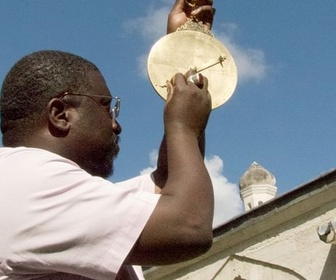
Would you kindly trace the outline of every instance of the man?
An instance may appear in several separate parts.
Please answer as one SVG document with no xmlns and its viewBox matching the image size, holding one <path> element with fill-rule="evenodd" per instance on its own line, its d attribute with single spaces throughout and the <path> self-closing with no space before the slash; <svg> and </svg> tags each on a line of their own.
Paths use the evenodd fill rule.
<svg viewBox="0 0 336 280">
<path fill-rule="evenodd" d="M 9 72 L 4 80 L 1 92 L 1 126 L 4 148 L 0 148 L 0 279 L 142 279 L 139 271 L 135 272 L 131 265 L 161 265 L 187 260 L 203 253 L 211 247 L 212 238 L 213 195 L 211 182 L 203 161 L 202 150 L 203 135 L 211 109 L 211 100 L 207 89 L 208 81 L 204 76 L 202 84 L 196 85 L 186 80 L 186 76 L 177 73 L 168 85 L 168 96 L 164 111 L 164 139 L 161 146 L 157 170 L 150 176 L 143 176 L 116 184 L 103 179 L 112 173 L 114 159 L 119 152 L 118 139 L 122 129 L 117 120 L 120 108 L 120 99 L 111 95 L 101 74 L 94 64 L 75 55 L 58 51 L 41 51 L 29 55 L 18 61 Z M 177 0 L 168 18 L 168 32 L 172 32 L 191 15 L 190 5 L 182 0 Z M 203 1 L 204 5 L 193 11 L 193 15 L 211 24 L 212 1 Z M 155 185 L 161 189 L 161 194 L 153 194 Z"/>
</svg>

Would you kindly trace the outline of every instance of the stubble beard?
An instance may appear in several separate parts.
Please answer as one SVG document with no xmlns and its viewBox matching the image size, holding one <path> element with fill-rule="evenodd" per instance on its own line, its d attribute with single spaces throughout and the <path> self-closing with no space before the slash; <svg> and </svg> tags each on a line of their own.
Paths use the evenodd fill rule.
<svg viewBox="0 0 336 280">
<path fill-rule="evenodd" d="M 107 178 L 113 175 L 114 169 L 114 161 L 117 157 L 119 152 L 119 147 L 118 143 L 119 141 L 119 137 L 116 137 L 116 138 L 111 145 L 110 145 L 104 149 L 100 149 L 100 151 L 95 151 L 89 158 L 86 162 L 85 167 L 82 168 L 85 170 L 93 176 L 98 176 L 106 179 Z"/>
</svg>

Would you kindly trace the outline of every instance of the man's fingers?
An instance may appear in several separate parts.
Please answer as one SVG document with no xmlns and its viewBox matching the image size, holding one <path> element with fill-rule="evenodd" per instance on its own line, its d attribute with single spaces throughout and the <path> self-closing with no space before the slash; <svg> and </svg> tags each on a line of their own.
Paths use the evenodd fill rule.
<svg viewBox="0 0 336 280">
<path fill-rule="evenodd" d="M 167 88 L 167 96 L 166 101 L 169 102 L 172 97 L 173 93 L 173 87 L 172 82 L 171 82 L 167 80 L 166 84 Z"/>
<path fill-rule="evenodd" d="M 214 16 L 216 9 L 211 6 L 202 6 L 192 11 L 191 14 L 193 17 L 201 21 L 209 27 L 209 30 L 211 27 L 213 22 Z"/>
<path fill-rule="evenodd" d="M 202 74 L 198 73 L 191 75 L 187 78 L 187 82 L 191 82 L 195 84 L 197 87 L 202 88 L 203 88 L 204 82 L 204 78 Z"/>
</svg>

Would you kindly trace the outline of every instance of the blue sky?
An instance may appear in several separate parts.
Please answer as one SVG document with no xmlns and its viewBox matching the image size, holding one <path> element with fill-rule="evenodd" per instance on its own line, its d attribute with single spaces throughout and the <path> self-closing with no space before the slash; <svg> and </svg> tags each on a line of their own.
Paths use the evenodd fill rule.
<svg viewBox="0 0 336 280">
<path fill-rule="evenodd" d="M 241 176 L 254 161 L 271 171 L 277 180 L 278 194 L 282 194 L 336 167 L 336 144 L 335 112 L 336 104 L 336 2 L 331 0 L 317 1 L 270 0 L 264 1 L 215 0 L 214 5 L 217 9 L 213 30 L 216 37 L 226 45 L 236 60 L 239 76 L 238 86 L 232 98 L 223 106 L 212 112 L 207 132 L 207 162 L 219 191 L 217 205 L 221 204 L 225 209 L 221 219 L 225 219 L 241 211 L 237 185 Z M 91 60 L 100 68 L 113 94 L 122 97 L 120 121 L 123 127 L 121 143 L 121 152 L 116 162 L 114 181 L 124 180 L 152 166 L 162 135 L 162 115 L 163 101 L 153 90 L 146 76 L 146 58 L 152 45 L 161 37 L 165 35 L 167 14 L 174 0 L 145 0 L 141 1 L 109 0 L 90 1 L 86 0 L 25 0 L 1 0 L 0 5 L 0 81 L 17 60 L 30 52 L 43 49 L 54 49 L 72 52 Z"/>
</svg>

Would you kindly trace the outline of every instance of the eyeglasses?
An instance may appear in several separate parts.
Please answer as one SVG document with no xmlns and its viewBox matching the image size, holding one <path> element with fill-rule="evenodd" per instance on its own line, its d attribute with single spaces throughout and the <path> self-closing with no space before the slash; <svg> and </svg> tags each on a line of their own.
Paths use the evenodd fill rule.
<svg viewBox="0 0 336 280">
<path fill-rule="evenodd" d="M 98 102 L 94 97 L 99 98 L 104 98 L 108 99 L 110 109 L 109 110 L 109 116 L 115 119 L 119 116 L 121 99 L 118 97 L 107 96 L 101 95 L 93 95 L 83 94 L 79 93 L 65 92 L 58 98 L 62 99 L 67 96 L 82 96 L 87 97 L 94 101 L 98 106 L 102 108 L 104 106 Z M 105 112 L 107 111 L 105 110 L 104 110 Z"/>
</svg>

